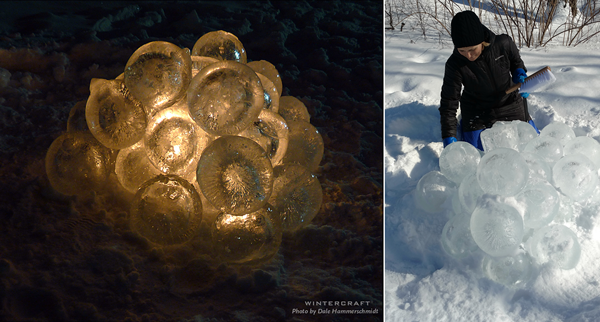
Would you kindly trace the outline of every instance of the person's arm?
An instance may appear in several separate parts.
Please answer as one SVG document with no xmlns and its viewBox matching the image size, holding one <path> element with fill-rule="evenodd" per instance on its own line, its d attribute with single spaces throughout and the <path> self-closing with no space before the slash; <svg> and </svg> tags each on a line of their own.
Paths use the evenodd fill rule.
<svg viewBox="0 0 600 322">
<path fill-rule="evenodd" d="M 453 66 L 450 62 L 447 62 L 445 66 L 445 71 L 441 93 L 441 101 L 439 110 L 440 112 L 440 117 L 442 138 L 445 139 L 452 137 L 457 138 L 457 132 L 458 122 L 456 117 L 462 90 L 462 79 L 460 73 Z"/>
</svg>

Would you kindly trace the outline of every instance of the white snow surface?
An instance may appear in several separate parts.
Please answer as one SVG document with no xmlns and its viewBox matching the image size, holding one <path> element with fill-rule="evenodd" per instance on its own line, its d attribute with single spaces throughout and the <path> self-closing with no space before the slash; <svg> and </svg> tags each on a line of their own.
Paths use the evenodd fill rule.
<svg viewBox="0 0 600 322">
<path fill-rule="evenodd" d="M 562 270 L 551 264 L 541 265 L 536 268 L 532 281 L 520 289 L 509 288 L 485 277 L 481 269 L 481 255 L 476 254 L 460 260 L 454 259 L 445 253 L 440 244 L 440 236 L 444 225 L 452 215 L 452 205 L 448 201 L 444 211 L 432 215 L 416 207 L 413 196 L 417 182 L 424 174 L 439 169 L 439 157 L 443 148 L 440 128 L 439 103 L 445 62 L 452 52 L 451 38 L 430 37 L 425 40 L 412 30 L 395 31 L 385 33 L 385 149 L 384 153 L 385 171 L 385 321 L 479 321 L 483 322 L 508 321 L 567 321 L 571 322 L 600 321 L 600 204 L 597 197 L 576 205 L 571 214 L 558 214 L 553 223 L 561 223 L 573 230 L 578 237 L 582 253 L 579 264 L 572 270 Z M 574 47 L 550 46 L 543 48 L 521 48 L 521 55 L 530 74 L 545 66 L 550 66 L 557 80 L 547 88 L 528 97 L 529 112 L 540 131 L 551 122 L 563 122 L 572 128 L 577 136 L 587 136 L 600 141 L 600 58 L 598 41 Z"/>
</svg>

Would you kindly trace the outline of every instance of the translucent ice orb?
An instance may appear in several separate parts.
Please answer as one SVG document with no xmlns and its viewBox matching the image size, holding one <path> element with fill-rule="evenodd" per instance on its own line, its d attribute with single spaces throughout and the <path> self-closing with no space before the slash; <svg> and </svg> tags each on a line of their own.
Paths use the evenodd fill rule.
<svg viewBox="0 0 600 322">
<path fill-rule="evenodd" d="M 444 203 L 452 197 L 456 189 L 456 184 L 447 178 L 439 171 L 431 171 L 422 177 L 417 184 L 414 195 L 416 206 L 421 209 L 430 213 L 440 212 Z"/>
<path fill-rule="evenodd" d="M 529 174 L 529 170 L 526 162 L 522 156 L 515 150 L 506 148 L 498 148 L 488 152 L 482 157 L 477 169 L 477 178 L 481 188 L 487 193 L 505 196 L 512 196 L 519 192 L 526 184 Z"/>
<path fill-rule="evenodd" d="M 67 124 L 67 131 L 71 132 L 72 131 L 89 131 L 85 115 L 87 101 L 79 101 L 70 110 L 68 119 Z"/>
<path fill-rule="evenodd" d="M 471 214 L 474 210 L 479 199 L 484 193 L 479 184 L 476 173 L 472 173 L 467 175 L 460 184 L 458 190 L 458 196 L 461 204 L 463 208 L 466 213 Z"/>
<path fill-rule="evenodd" d="M 444 148 L 439 158 L 439 163 L 440 171 L 449 179 L 458 184 L 460 184 L 465 177 L 469 174 L 476 171 L 478 165 L 481 157 L 479 150 L 469 143 L 463 141 L 459 141 Z"/>
<path fill-rule="evenodd" d="M 274 85 L 276 89 L 279 96 L 283 95 L 282 94 L 282 81 L 279 73 L 275 66 L 269 62 L 264 60 L 255 61 L 249 62 L 246 64 L 253 69 L 257 73 L 265 75 Z"/>
<path fill-rule="evenodd" d="M 197 40 L 192 49 L 192 55 L 197 56 L 205 56 L 215 58 L 220 60 L 233 61 L 244 64 L 247 63 L 247 54 L 243 45 L 234 34 L 221 30 L 206 33 Z"/>
<path fill-rule="evenodd" d="M 541 135 L 528 142 L 522 152 L 526 152 L 535 154 L 542 158 L 542 160 L 546 162 L 551 166 L 563 156 L 563 149 L 562 145 L 559 140 L 551 136 L 541 136 Z"/>
<path fill-rule="evenodd" d="M 280 98 L 276 88 L 274 84 L 265 76 L 259 73 L 257 73 L 264 91 L 264 103 L 263 108 L 277 113 L 279 109 L 279 102 Z"/>
<path fill-rule="evenodd" d="M 530 141 L 538 136 L 538 134 L 531 124 L 527 122 L 517 121 L 513 121 L 516 122 L 519 143 L 518 144 L 518 151 L 524 151 L 525 147 Z"/>
<path fill-rule="evenodd" d="M 295 230 L 307 226 L 319 212 L 321 206 L 323 195 L 321 186 L 317 177 L 312 174 L 303 166 L 296 164 L 285 164 L 274 168 L 274 174 L 275 178 L 273 186 L 273 193 L 269 202 L 277 209 L 281 217 L 284 230 Z"/>
<path fill-rule="evenodd" d="M 85 114 L 88 127 L 90 131 L 103 145 L 112 149 L 121 149 L 132 145 L 141 139 L 147 126 L 147 121 L 146 114 L 141 105 L 132 99 L 122 81 L 116 80 L 92 79 L 90 83 L 90 95 L 87 101 Z"/>
<path fill-rule="evenodd" d="M 50 183 L 54 189 L 63 194 L 68 195 L 76 195 L 82 193 L 100 189 L 105 183 L 112 169 L 110 165 L 110 159 L 111 151 L 98 142 L 92 135 L 87 132 L 79 131 L 73 132 L 66 132 L 54 140 L 47 152 L 45 159 L 46 172 Z"/>
<path fill-rule="evenodd" d="M 247 137 L 258 143 L 267 153 L 271 161 L 273 166 L 281 164 L 287 150 L 289 139 L 289 129 L 287 124 L 283 118 L 278 114 L 264 109 L 259 116 L 257 121 L 247 129 L 240 133 L 240 136 Z"/>
<path fill-rule="evenodd" d="M 487 277 L 496 282 L 509 287 L 517 288 L 522 287 L 531 279 L 533 271 L 533 265 L 532 258 L 526 253 L 522 252 L 514 256 L 498 257 L 485 257 L 482 262 L 482 269 Z"/>
<path fill-rule="evenodd" d="M 191 117 L 207 132 L 214 135 L 235 135 L 247 128 L 256 121 L 264 105 L 264 92 L 258 76 L 252 69 L 243 64 L 231 61 L 222 61 L 208 66 L 198 73 L 192 80 L 188 93 L 187 100 Z"/>
<path fill-rule="evenodd" d="M 541 264 L 548 262 L 554 263 L 562 269 L 567 270 L 575 268 L 579 261 L 581 253 L 581 248 L 576 235 L 571 229 L 563 225 L 551 225 L 538 229 L 529 240 L 528 245 L 531 255 Z"/>
<path fill-rule="evenodd" d="M 552 122 L 543 128 L 540 132 L 540 136 L 548 136 L 556 139 L 560 141 L 562 147 L 564 147 L 568 142 L 576 137 L 574 131 L 567 125 L 563 123 L 559 122 Z"/>
<path fill-rule="evenodd" d="M 523 152 L 521 154 L 525 160 L 529 168 L 529 179 L 536 178 L 545 180 L 551 183 L 552 179 L 552 174 L 551 167 L 541 157 L 536 154 L 528 152 Z"/>
<path fill-rule="evenodd" d="M 200 197 L 192 185 L 185 180 L 177 176 L 170 176 L 160 175 L 142 184 L 135 196 L 131 206 L 130 217 L 131 229 L 154 243 L 165 246 L 184 243 L 192 238 L 199 230 L 202 219 L 202 205 Z"/>
<path fill-rule="evenodd" d="M 288 147 L 286 153 L 283 158 L 282 163 L 298 163 L 304 166 L 311 171 L 315 171 L 318 167 L 323 157 L 324 149 L 324 145 L 323 140 L 318 130 L 310 123 L 303 121 L 288 121 L 289 136 Z"/>
<path fill-rule="evenodd" d="M 279 103 L 279 113 L 287 122 L 294 121 L 303 121 L 310 122 L 310 115 L 306 107 L 303 102 L 296 98 L 292 96 L 281 96 Z"/>
<path fill-rule="evenodd" d="M 282 229 L 281 222 L 277 213 L 267 204 L 265 207 L 249 214 L 241 215 L 234 215 L 223 213 L 218 215 L 211 229 L 211 235 L 214 247 L 215 255 L 223 261 L 234 264 L 254 265 L 264 263 L 273 257 L 277 252 L 281 243 L 282 237 Z"/>
<path fill-rule="evenodd" d="M 230 214 L 241 215 L 253 212 L 264 206 L 271 195 L 273 186 L 273 168 L 265 151 L 255 142 L 247 138 L 236 136 L 223 136 L 212 142 L 203 152 L 197 167 L 197 178 L 201 191 L 213 206 L 222 211 Z"/>
<path fill-rule="evenodd" d="M 524 232 L 523 225 L 523 219 L 517 210 L 513 207 L 495 198 L 489 197 L 481 200 L 471 216 L 470 223 L 471 232 L 474 240 L 481 249 L 489 255 L 496 257 L 513 255 L 517 249 L 523 237 Z"/>
<path fill-rule="evenodd" d="M 219 61 L 218 59 L 210 57 L 202 56 L 191 56 L 192 66 L 192 77 L 197 76 L 198 72 L 211 64 L 212 64 Z"/>
<path fill-rule="evenodd" d="M 161 173 L 149 160 L 142 140 L 132 146 L 119 151 L 116 159 L 115 168 L 116 175 L 121 185 L 129 191 L 135 193 L 143 183 L 155 177 Z"/>
<path fill-rule="evenodd" d="M 555 188 L 547 182 L 540 179 L 536 180 L 531 180 L 521 192 L 514 197 L 524 208 L 524 226 L 527 228 L 537 229 L 550 223 L 556 215 L 557 213 L 560 202 L 559 195 Z"/>
<path fill-rule="evenodd" d="M 184 96 L 190 83 L 191 77 L 191 61 L 189 50 L 180 48 L 172 43 L 161 41 L 154 41 L 139 47 L 132 55 L 129 59 L 126 65 L 124 75 L 124 81 L 132 96 L 139 100 L 150 115 L 154 115 L 156 112 L 169 106 Z"/>
<path fill-rule="evenodd" d="M 518 151 L 519 141 L 518 129 L 517 128 L 516 123 L 499 121 L 499 122 L 494 123 L 492 127 L 485 130 L 481 132 L 480 136 L 482 144 L 484 151 L 488 152 L 501 147 L 513 149 Z"/>
<path fill-rule="evenodd" d="M 565 195 L 576 201 L 581 201 L 591 196 L 598 184 L 598 176 L 595 164 L 582 154 L 572 154 L 564 157 L 557 161 L 552 170 L 553 178 L 555 186 L 559 188 Z"/>
<path fill-rule="evenodd" d="M 475 251 L 478 247 L 471 234 L 470 227 L 470 215 L 465 213 L 455 215 L 446 223 L 442 231 L 441 239 L 440 240 L 442 247 L 447 254 L 458 259 L 467 256 L 470 252 Z"/>
<path fill-rule="evenodd" d="M 590 137 L 585 136 L 581 136 L 575 138 L 571 140 L 565 145 L 564 150 L 564 155 L 568 155 L 575 154 L 579 153 L 584 155 L 590 159 L 596 166 L 596 168 L 600 168 L 600 143 L 594 139 Z"/>
</svg>

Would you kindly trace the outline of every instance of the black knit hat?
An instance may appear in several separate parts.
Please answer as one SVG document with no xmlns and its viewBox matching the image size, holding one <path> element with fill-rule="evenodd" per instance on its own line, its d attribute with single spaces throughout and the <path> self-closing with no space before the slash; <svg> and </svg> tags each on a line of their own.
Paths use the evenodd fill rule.
<svg viewBox="0 0 600 322">
<path fill-rule="evenodd" d="M 457 13 L 453 18 L 451 24 L 451 37 L 456 48 L 469 47 L 477 45 L 481 43 L 485 40 L 484 32 L 484 28 L 476 14 L 472 11 L 468 10 Z"/>
</svg>

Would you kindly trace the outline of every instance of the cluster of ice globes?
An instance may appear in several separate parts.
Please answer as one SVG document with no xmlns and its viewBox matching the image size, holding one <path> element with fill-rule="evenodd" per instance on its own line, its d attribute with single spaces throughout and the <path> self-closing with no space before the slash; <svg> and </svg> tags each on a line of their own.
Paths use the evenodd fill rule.
<svg viewBox="0 0 600 322">
<path fill-rule="evenodd" d="M 323 140 L 316 128 L 310 124 L 310 116 L 303 102 L 291 96 L 282 96 L 282 82 L 276 67 L 265 60 L 248 62 L 245 48 L 236 36 L 223 30 L 204 34 L 195 44 L 191 51 L 168 42 L 156 41 L 139 47 L 128 60 L 123 74 L 114 79 L 91 79 L 88 102 L 75 105 L 71 111 L 66 132 L 53 142 L 46 155 L 46 169 L 49 181 L 55 190 L 67 195 L 75 195 L 91 190 L 98 191 L 106 187 L 113 172 L 121 186 L 134 195 L 129 215 L 131 229 L 159 246 L 179 245 L 197 237 L 203 219 L 210 227 L 210 236 L 217 257 L 228 263 L 247 263 L 264 261 L 272 257 L 278 250 L 284 230 L 292 231 L 307 225 L 319 211 L 322 200 L 321 186 L 314 173 L 323 156 Z"/>
<path fill-rule="evenodd" d="M 449 145 L 442 151 L 439 160 L 440 171 L 432 171 L 422 177 L 416 187 L 415 200 L 418 207 L 433 214 L 451 207 L 453 215 L 443 229 L 441 239 L 442 248 L 452 257 L 461 258 L 480 250 L 485 253 L 482 265 L 483 272 L 491 279 L 512 287 L 521 287 L 529 281 L 536 265 L 553 265 L 564 270 L 573 269 L 578 264 L 581 250 L 576 234 L 564 224 L 570 216 L 574 204 L 596 202 L 598 198 L 598 170 L 600 166 L 600 144 L 593 138 L 575 135 L 574 131 L 566 124 L 554 122 L 543 128 L 539 135 L 531 125 L 525 122 L 496 122 L 493 127 L 482 132 L 481 139 L 485 151 L 480 151 L 468 143 L 460 141 Z"/>
</svg>

